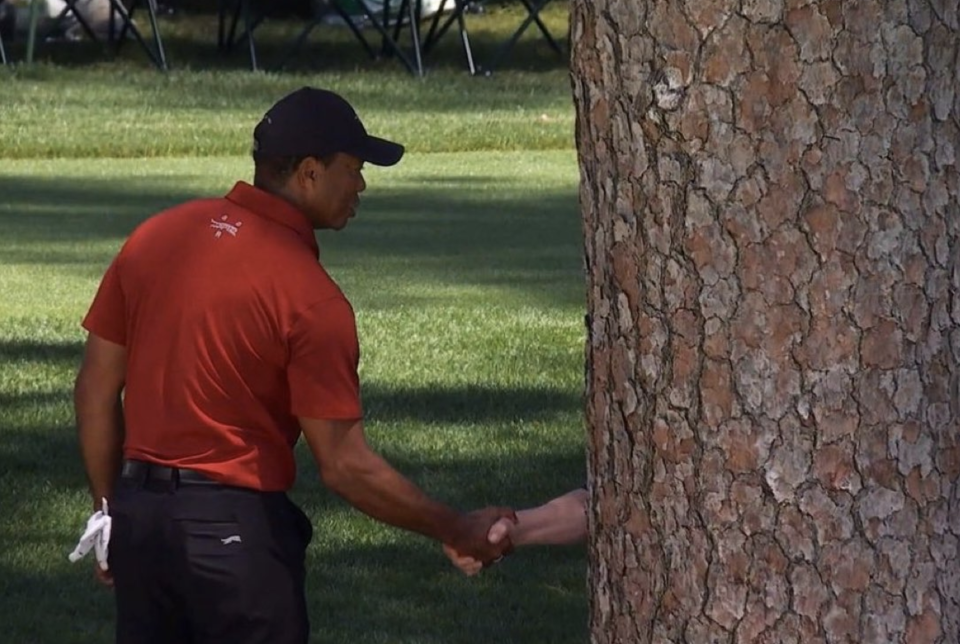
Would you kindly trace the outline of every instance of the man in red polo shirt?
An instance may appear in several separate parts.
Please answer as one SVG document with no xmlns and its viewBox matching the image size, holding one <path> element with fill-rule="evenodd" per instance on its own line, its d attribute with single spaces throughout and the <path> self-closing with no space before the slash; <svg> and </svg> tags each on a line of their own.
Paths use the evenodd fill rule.
<svg viewBox="0 0 960 644">
<path fill-rule="evenodd" d="M 313 533 L 310 520 L 285 496 L 295 479 L 293 447 L 302 432 L 327 487 L 375 519 L 437 539 L 460 553 L 488 562 L 502 555 L 511 544 L 489 544 L 486 531 L 501 517 L 515 517 L 509 508 L 490 508 L 465 515 L 431 499 L 368 447 L 364 435 L 358 376 L 359 350 L 353 310 L 342 292 L 319 263 L 314 229 L 342 229 L 357 212 L 364 162 L 388 166 L 401 160 L 403 146 L 368 135 L 350 104 L 333 92 L 305 87 L 283 98 L 268 111 L 254 131 L 255 185 L 239 182 L 225 198 L 191 201 L 152 217 L 135 230 L 107 271 L 83 325 L 90 332 L 74 392 L 78 433 L 95 509 L 107 498 L 113 523 L 108 569 L 97 574 L 116 589 L 118 644 L 228 643 L 303 644 L 310 634 L 304 596 L 304 553 Z"/>
</svg>

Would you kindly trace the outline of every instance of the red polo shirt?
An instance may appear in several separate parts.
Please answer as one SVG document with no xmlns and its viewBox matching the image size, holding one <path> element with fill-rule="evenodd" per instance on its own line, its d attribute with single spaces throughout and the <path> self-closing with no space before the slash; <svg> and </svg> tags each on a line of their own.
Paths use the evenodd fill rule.
<svg viewBox="0 0 960 644">
<path fill-rule="evenodd" d="M 124 397 L 125 430 L 124 457 L 197 470 L 227 484 L 269 491 L 289 489 L 295 478 L 293 447 L 301 432 L 296 418 L 353 419 L 362 417 L 357 370 L 359 353 L 353 310 L 341 291 L 318 262 L 318 248 L 311 226 L 303 215 L 285 201 L 241 182 L 225 198 L 191 201 L 150 218 L 135 230 L 107 271 L 83 325 L 91 333 L 127 348 L 127 373 Z"/>
</svg>

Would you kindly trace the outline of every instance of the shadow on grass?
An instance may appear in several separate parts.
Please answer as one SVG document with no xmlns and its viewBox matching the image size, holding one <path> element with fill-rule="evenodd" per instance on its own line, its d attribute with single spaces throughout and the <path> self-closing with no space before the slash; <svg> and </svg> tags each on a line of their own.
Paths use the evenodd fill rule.
<svg viewBox="0 0 960 644">
<path fill-rule="evenodd" d="M 44 391 L 0 390 L 0 473 L 41 479 L 60 489 L 82 488 L 83 479 L 73 426 L 63 424 L 63 407 L 72 408 L 72 376 L 82 357 L 82 345 L 78 343 L 51 343 L 0 340 L 0 364 L 16 366 L 18 362 L 33 362 L 68 370 L 70 376 L 60 389 Z M 528 387 L 499 388 L 466 386 L 429 388 L 389 387 L 374 383 L 363 385 L 363 397 L 368 425 L 390 425 L 408 422 L 442 425 L 467 422 L 473 425 L 489 425 L 494 428 L 504 425 L 554 421 L 576 415 L 582 407 L 581 398 L 570 391 Z M 512 477 L 519 472 L 533 473 L 554 468 L 561 472 L 571 468 L 571 455 L 562 455 L 556 463 L 534 457 L 523 465 L 495 462 L 476 464 L 488 474 L 505 466 Z M 416 479 L 418 474 L 434 477 L 451 463 L 427 464 L 397 453 L 398 465 Z M 13 512 L 32 503 L 30 499 L 6 498 L 7 490 L 0 486 L 0 507 Z M 499 492 L 498 485 L 486 486 L 481 480 L 464 480 L 465 490 Z M 301 472 L 313 467 L 307 450 L 299 451 Z M 489 433 L 475 436 L 477 444 L 501 438 L 493 428 Z M 528 490 L 530 482 L 520 475 L 518 479 Z M 458 486 L 454 485 L 449 491 L 456 499 Z M 438 440 L 443 440 L 443 429 L 437 428 Z M 583 463 L 580 451 L 572 458 Z M 454 463 L 451 472 L 455 473 L 459 467 Z M 496 493 L 489 501 L 503 497 Z"/>
<path fill-rule="evenodd" d="M 18 394 L 13 394 L 0 391 L 0 407 L 4 408 L 7 413 L 16 410 L 29 408 L 38 409 L 47 405 L 68 403 L 70 399 L 70 392 L 59 391 L 33 392 Z"/>
<path fill-rule="evenodd" d="M 79 365 L 83 352 L 83 346 L 78 343 L 60 343 L 29 340 L 0 340 L 0 364 L 9 364 L 22 361 L 41 362 L 67 362 Z"/>
<path fill-rule="evenodd" d="M 321 235 L 322 261 L 336 274 L 336 267 L 376 268 L 386 276 L 409 275 L 444 284 L 502 286 L 524 292 L 552 305 L 582 305 L 582 265 L 580 257 L 580 228 L 575 190 L 548 190 L 488 177 L 432 177 L 430 189 L 417 188 L 418 179 L 397 187 L 372 188 L 364 196 L 360 214 L 343 233 Z M 159 210 L 202 195 L 175 187 L 177 177 L 159 177 L 127 183 L 102 179 L 46 179 L 20 176 L 0 178 L 0 193 L 5 197 L 0 209 L 0 263 L 90 264 L 102 269 L 111 257 L 84 247 L 82 243 L 116 239 L 117 246 L 142 221 Z"/>
<path fill-rule="evenodd" d="M 448 564 L 438 545 L 420 537 L 376 526 L 321 486 L 309 451 L 299 444 L 297 454 L 300 478 L 291 495 L 313 519 L 316 529 L 308 564 L 308 598 L 315 642 L 487 644 L 491 641 L 578 644 L 586 638 L 585 555 L 583 547 L 533 549 L 521 552 L 476 579 L 465 579 Z M 87 561 L 72 567 L 65 561 L 83 525 L 87 505 L 84 476 L 73 427 L 62 419 L 71 397 L 68 390 L 18 392 L 9 386 L 0 397 L 0 506 L 5 516 L 0 528 L 0 620 L 4 627 L 3 640 L 20 644 L 92 644 L 112 639 L 113 596 L 93 582 Z M 468 417 L 471 423 L 491 426 L 473 430 L 467 439 L 479 446 L 475 454 L 455 452 L 433 456 L 392 439 L 381 451 L 395 467 L 437 498 L 466 510 L 493 503 L 526 507 L 581 484 L 585 458 L 577 445 L 561 442 L 548 449 L 534 440 L 503 456 L 479 448 L 496 439 L 499 422 L 556 422 L 579 409 L 579 400 L 569 392 L 520 388 L 387 388 L 375 385 L 364 388 L 365 401 L 376 422 L 456 422 Z M 78 364 L 81 344 L 20 341 L 0 342 L 0 364 L 41 363 L 54 369 L 68 369 Z M 435 445 L 464 440 L 438 430 Z M 344 528 L 344 516 L 353 527 Z"/>
<path fill-rule="evenodd" d="M 308 554 L 307 603 L 312 633 L 311 642 L 330 644 L 361 642 L 368 644 L 488 644 L 492 642 L 521 643 L 582 644 L 587 636 L 586 565 L 583 547 L 557 548 L 517 553 L 497 567 L 469 580 L 453 569 L 436 546 L 420 539 L 405 539 L 400 544 L 342 546 Z M 0 590 L 5 598 L 0 613 L 4 626 L 4 640 L 15 644 L 92 644 L 112 641 L 114 610 L 112 592 L 96 585 L 88 562 L 56 565 L 54 570 L 41 572 L 0 560 Z"/>
<path fill-rule="evenodd" d="M 477 579 L 466 579 L 452 569 L 436 544 L 419 537 L 373 525 L 322 487 L 305 449 L 297 450 L 301 478 L 292 495 L 313 520 L 316 535 L 308 557 L 308 601 L 315 642 L 350 642 L 487 644 L 491 641 L 572 644 L 586 641 L 585 556 L 583 547 L 532 549 L 520 552 Z M 94 583 L 87 561 L 72 567 L 64 561 L 82 527 L 86 502 L 72 427 L 46 426 L 40 418 L 31 430 L 4 431 L 0 450 L 0 503 L 6 519 L 0 530 L 0 620 L 4 625 L 4 641 L 27 644 L 51 642 L 85 644 L 109 641 L 113 616 L 112 595 Z M 482 457 L 432 459 L 413 455 L 389 455 L 390 462 L 434 496 L 464 510 L 492 503 L 514 503 L 519 507 L 537 503 L 581 482 L 584 456 L 577 449 L 562 449 L 545 454 L 519 453 L 498 458 Z M 350 519 L 353 529 L 343 528 L 343 516 Z M 416 409 L 406 409 L 401 416 L 416 416 Z M 479 443 L 487 438 L 479 433 L 471 438 Z M 425 400 L 411 397 L 410 407 Z M 437 405 L 448 399 L 442 394 Z"/>
</svg>

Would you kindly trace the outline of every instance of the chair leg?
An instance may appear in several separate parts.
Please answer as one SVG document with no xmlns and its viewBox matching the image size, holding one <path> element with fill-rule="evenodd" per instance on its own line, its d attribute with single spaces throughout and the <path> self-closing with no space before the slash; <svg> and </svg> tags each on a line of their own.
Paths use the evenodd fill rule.
<svg viewBox="0 0 960 644">
<path fill-rule="evenodd" d="M 377 18 L 370 9 L 368 4 L 363 0 L 357 0 L 358 3 L 365 16 L 369 19 L 372 25 L 384 41 L 397 56 L 408 70 L 413 74 L 416 69 L 414 65 L 391 36 L 388 29 Z"/>
<path fill-rule="evenodd" d="M 121 0 L 111 0 L 111 23 L 110 34 L 114 34 L 113 21 L 113 14 L 115 10 L 120 16 L 123 24 L 117 37 L 116 49 L 118 53 L 128 32 L 132 33 L 141 46 L 159 69 L 167 72 L 168 66 L 156 16 L 158 12 L 157 0 L 146 0 L 149 19 L 153 35 L 154 45 L 152 50 L 132 21 L 140 0 L 133 0 L 128 11 L 123 5 Z"/>
<path fill-rule="evenodd" d="M 238 40 L 237 35 L 237 29 L 242 13 L 242 0 L 235 0 L 229 32 L 226 43 L 226 50 L 231 50 Z"/>
<path fill-rule="evenodd" d="M 66 5 L 60 13 L 55 21 L 56 22 L 65 17 L 67 13 L 71 13 L 78 21 L 82 28 L 90 39 L 94 42 L 98 42 L 99 40 L 89 23 L 83 15 L 81 11 L 76 8 L 77 0 L 66 0 Z"/>
<path fill-rule="evenodd" d="M 441 3 L 431 20 L 431 24 L 424 41 L 423 48 L 425 53 L 434 45 L 437 30 L 443 11 L 446 6 L 448 0 L 441 0 Z M 457 4 L 456 0 L 454 1 L 456 11 Z"/>
<path fill-rule="evenodd" d="M 8 63 L 7 58 L 4 46 L 2 35 L 0 35 L 0 64 L 5 65 Z"/>
<path fill-rule="evenodd" d="M 454 0 L 455 7 L 452 15 L 448 16 L 441 24 L 441 14 L 442 10 L 447 0 L 443 0 L 439 11 L 435 16 L 427 37 L 424 44 L 424 51 L 427 52 L 441 39 L 461 14 L 467 4 L 465 0 Z"/>
<path fill-rule="evenodd" d="M 119 34 L 117 34 L 115 26 L 116 18 L 118 10 L 112 1 L 111 4 L 109 18 L 109 27 L 108 31 L 110 41 L 116 41 L 116 49 L 118 53 L 125 38 L 132 25 L 132 19 L 138 4 L 139 0 L 133 0 L 130 7 L 128 15 L 129 20 L 123 24 Z"/>
<path fill-rule="evenodd" d="M 108 16 L 108 42 L 118 42 L 124 37 L 127 29 L 125 24 L 121 35 L 118 36 L 116 29 L 116 17 L 117 11 L 114 5 L 111 3 Z M 119 44 L 117 47 L 117 51 L 119 51 Z"/>
<path fill-rule="evenodd" d="M 123 26 L 120 31 L 115 49 L 119 52 L 128 32 L 131 33 L 156 66 L 163 71 L 167 70 L 165 55 L 156 18 L 156 0 L 147 0 L 148 13 L 153 33 L 156 50 L 152 49 L 132 20 L 140 0 L 132 1 L 129 12 L 121 0 L 110 0 L 112 8 L 116 10 L 121 19 Z"/>
<path fill-rule="evenodd" d="M 226 19 L 225 13 L 226 9 L 226 0 L 218 0 L 217 5 L 218 27 L 218 37 L 217 41 L 218 51 L 224 51 L 225 47 L 225 39 L 226 31 L 225 27 Z"/>
<path fill-rule="evenodd" d="M 401 0 L 399 7 L 397 9 L 396 19 L 393 34 L 393 39 L 399 43 L 399 40 L 402 29 L 403 14 L 409 7 L 411 3 L 411 0 Z M 385 0 L 383 4 L 384 8 L 383 21 L 385 25 L 389 25 L 389 0 Z"/>
<path fill-rule="evenodd" d="M 157 20 L 158 6 L 157 0 L 147 0 L 149 17 L 154 37 L 154 41 L 157 54 L 159 58 L 160 66 L 161 70 L 166 71 L 169 69 L 165 54 L 165 50 L 163 44 L 160 34 Z"/>
<path fill-rule="evenodd" d="M 412 45 L 416 64 L 416 72 L 419 77 L 424 77 L 424 70 L 422 56 L 422 50 L 419 29 L 419 21 L 422 10 L 421 11 L 422 0 L 407 0 Z"/>
<path fill-rule="evenodd" d="M 562 50 L 549 33 L 539 16 L 539 12 L 543 9 L 550 0 L 537 0 L 533 3 L 529 0 L 521 0 L 528 11 L 528 15 L 508 41 L 499 48 L 491 63 L 484 70 L 488 76 L 506 57 L 531 24 L 536 23 L 550 45 L 558 54 L 562 54 Z"/>
<path fill-rule="evenodd" d="M 458 14 L 459 31 L 460 29 L 461 40 L 466 58 L 470 75 L 476 75 L 477 71 L 469 38 L 465 23 L 465 19 L 462 12 Z"/>
<path fill-rule="evenodd" d="M 33 64 L 34 56 L 39 17 L 39 4 L 40 0 L 31 0 L 29 10 L 29 19 L 26 54 L 25 59 L 27 64 Z"/>
<path fill-rule="evenodd" d="M 555 40 L 540 17 L 540 11 L 548 4 L 549 0 L 538 0 L 535 4 L 528 0 L 522 0 L 527 7 L 530 15 L 540 31 L 552 49 L 558 54 L 562 54 L 562 49 Z"/>
<path fill-rule="evenodd" d="M 338 0 L 334 0 L 332 3 L 333 8 L 342 19 L 361 44 L 367 53 L 372 59 L 376 59 L 378 55 L 377 53 L 353 20 L 353 17 L 349 14 L 343 8 Z"/>
<path fill-rule="evenodd" d="M 458 25 L 462 45 L 470 74 L 475 76 L 477 71 L 465 19 L 465 15 L 470 0 L 453 0 L 452 14 L 444 20 L 442 16 L 448 0 L 441 0 L 441 3 L 431 20 L 431 24 L 426 36 L 423 40 L 422 52 L 427 55 L 454 23 Z"/>
<path fill-rule="evenodd" d="M 258 66 L 256 48 L 253 35 L 253 30 L 256 26 L 251 19 L 251 10 L 249 0 L 240 0 L 242 17 L 244 22 L 245 35 L 247 39 L 252 71 L 258 71 Z"/>
</svg>

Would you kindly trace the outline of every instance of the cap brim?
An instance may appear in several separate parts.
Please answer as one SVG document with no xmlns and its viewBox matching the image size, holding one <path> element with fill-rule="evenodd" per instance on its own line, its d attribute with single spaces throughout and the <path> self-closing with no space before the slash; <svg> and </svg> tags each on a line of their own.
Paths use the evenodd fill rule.
<svg viewBox="0 0 960 644">
<path fill-rule="evenodd" d="M 365 162 L 380 166 L 391 166 L 397 164 L 401 159 L 404 154 L 405 149 L 403 145 L 380 138 L 368 135 L 364 142 L 352 150 L 344 150 Z"/>
</svg>

